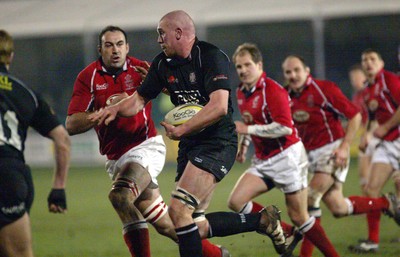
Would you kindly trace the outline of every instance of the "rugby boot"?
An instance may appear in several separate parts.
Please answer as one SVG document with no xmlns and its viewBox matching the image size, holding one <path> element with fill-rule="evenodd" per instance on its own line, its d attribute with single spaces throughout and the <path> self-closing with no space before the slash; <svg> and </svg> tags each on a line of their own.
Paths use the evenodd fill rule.
<svg viewBox="0 0 400 257">
<path fill-rule="evenodd" d="M 271 238 L 272 242 L 277 253 L 281 254 L 285 253 L 286 249 L 286 241 L 283 230 L 280 223 L 280 211 L 275 205 L 271 205 L 264 208 L 260 211 L 261 215 L 259 227 L 256 231 L 261 234 L 266 235 Z"/>
<path fill-rule="evenodd" d="M 400 226 L 400 199 L 397 199 L 396 195 L 392 193 L 387 193 L 389 194 L 385 194 L 385 196 L 389 202 L 389 207 L 387 211 L 385 212 L 386 214 L 394 219 L 396 223 Z"/>
</svg>

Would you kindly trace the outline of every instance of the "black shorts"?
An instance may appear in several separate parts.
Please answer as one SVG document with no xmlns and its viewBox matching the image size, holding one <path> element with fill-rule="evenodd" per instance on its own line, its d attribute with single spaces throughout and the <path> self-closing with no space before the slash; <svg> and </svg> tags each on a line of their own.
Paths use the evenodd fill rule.
<svg viewBox="0 0 400 257">
<path fill-rule="evenodd" d="M 29 168 L 22 160 L 15 158 L 0 158 L 0 228 L 17 220 L 22 217 L 25 213 L 29 211 L 32 205 L 34 194 L 33 183 L 31 173 Z"/>
<path fill-rule="evenodd" d="M 217 181 L 217 182 L 221 181 L 230 170 L 234 164 L 237 152 L 237 142 L 233 140 L 232 141 L 222 140 L 181 140 L 179 144 L 179 148 L 177 162 L 177 175 L 174 181 L 178 181 L 182 175 L 189 160 L 193 165 L 214 175 Z"/>
</svg>

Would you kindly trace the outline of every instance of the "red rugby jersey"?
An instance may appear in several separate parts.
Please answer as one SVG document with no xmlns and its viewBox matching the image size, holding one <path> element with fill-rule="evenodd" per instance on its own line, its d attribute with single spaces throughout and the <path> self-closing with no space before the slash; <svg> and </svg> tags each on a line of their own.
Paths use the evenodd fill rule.
<svg viewBox="0 0 400 257">
<path fill-rule="evenodd" d="M 366 126 L 367 122 L 369 117 L 368 110 L 367 106 L 365 102 L 365 95 L 368 94 L 368 90 L 365 89 L 367 88 L 363 88 L 363 89 L 354 93 L 352 97 L 352 103 L 358 107 L 362 116 L 362 123 L 360 123 L 364 126 Z"/>
<path fill-rule="evenodd" d="M 369 111 L 375 114 L 375 118 L 380 126 L 392 117 L 400 103 L 400 81 L 396 74 L 383 69 L 375 76 L 375 83 L 368 85 L 367 89 L 368 91 L 365 97 L 365 101 Z M 399 126 L 392 129 L 383 139 L 388 141 L 392 141 L 398 138 L 400 134 L 400 126 Z"/>
<path fill-rule="evenodd" d="M 102 65 L 100 59 L 87 66 L 78 76 L 75 82 L 72 97 L 68 109 L 68 115 L 81 112 L 97 110 L 102 107 L 105 107 L 107 99 L 111 96 L 122 92 L 126 92 L 130 95 L 134 93 L 142 80 L 140 74 L 135 70 L 134 66 L 139 66 L 146 67 L 143 61 L 128 56 L 121 72 L 117 75 L 110 74 Z M 95 130 L 98 136 L 100 147 L 100 153 L 107 156 L 108 159 L 114 160 L 119 158 L 126 152 L 133 147 L 141 143 L 148 138 L 153 137 L 157 134 L 151 115 L 151 103 L 150 101 L 141 112 L 130 118 L 118 117 L 107 126 L 103 124 L 99 126 L 95 126 Z"/>
<path fill-rule="evenodd" d="M 274 139 L 261 137 L 252 135 L 252 141 L 254 145 L 256 157 L 260 159 L 267 159 L 279 153 L 300 140 L 294 127 L 290 111 L 289 102 L 289 97 L 287 92 L 283 87 L 273 80 L 267 77 L 266 73 L 264 72 L 253 89 L 251 93 L 246 93 L 243 84 L 239 85 L 236 91 L 238 103 L 238 107 L 242 116 L 242 118 L 247 125 L 263 125 L 275 122 L 290 128 L 293 130 L 292 134 Z"/>
<path fill-rule="evenodd" d="M 316 80 L 309 76 L 301 93 L 297 93 L 289 89 L 291 100 L 291 107 L 294 123 L 305 146 L 307 151 L 319 148 L 338 139 L 343 138 L 345 133 L 340 121 L 339 116 L 343 116 L 349 119 L 353 118 L 359 111 L 358 107 L 356 106 L 344 95 L 336 84 L 330 81 L 320 80 Z"/>
</svg>

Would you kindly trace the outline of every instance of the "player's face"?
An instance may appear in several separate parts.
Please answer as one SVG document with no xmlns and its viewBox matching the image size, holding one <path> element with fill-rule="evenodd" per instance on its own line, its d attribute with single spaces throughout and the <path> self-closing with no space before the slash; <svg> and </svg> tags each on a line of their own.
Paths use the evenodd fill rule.
<svg viewBox="0 0 400 257">
<path fill-rule="evenodd" d="M 247 52 L 245 52 L 245 53 L 237 55 L 236 58 L 235 63 L 235 67 L 240 80 L 245 85 L 250 88 L 251 87 L 255 85 L 262 74 L 263 70 L 262 69 L 262 62 L 256 63 L 253 61 L 251 55 Z"/>
<path fill-rule="evenodd" d="M 171 28 L 170 24 L 167 19 L 164 19 L 159 22 L 157 29 L 158 35 L 158 43 L 159 43 L 162 50 L 165 54 L 168 57 L 172 57 L 176 55 L 175 44 L 176 39 L 175 35 L 175 31 Z"/>
<path fill-rule="evenodd" d="M 361 62 L 363 69 L 369 78 L 375 78 L 375 77 L 382 68 L 383 70 L 384 64 L 384 63 L 377 53 L 371 52 L 372 53 L 367 53 L 362 55 Z"/>
<path fill-rule="evenodd" d="M 285 60 L 282 66 L 284 76 L 285 80 L 289 87 L 293 90 L 300 90 L 304 85 L 309 74 L 310 73 L 308 68 L 304 66 L 304 64 L 298 58 L 292 57 L 294 58 L 289 58 Z"/>
<path fill-rule="evenodd" d="M 108 31 L 103 35 L 102 40 L 100 51 L 104 65 L 109 68 L 122 68 L 125 62 L 127 55 L 129 51 L 129 46 L 126 42 L 126 40 L 123 33 L 119 31 Z"/>
<path fill-rule="evenodd" d="M 365 73 L 361 70 L 360 69 L 356 69 L 349 72 L 349 77 L 350 83 L 354 91 L 357 91 L 355 92 L 362 90 L 364 87 L 364 82 L 366 81 L 366 77 Z"/>
</svg>

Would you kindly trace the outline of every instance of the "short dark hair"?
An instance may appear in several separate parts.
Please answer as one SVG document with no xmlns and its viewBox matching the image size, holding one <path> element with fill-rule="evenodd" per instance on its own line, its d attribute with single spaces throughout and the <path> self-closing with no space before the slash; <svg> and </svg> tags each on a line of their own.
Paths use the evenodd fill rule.
<svg viewBox="0 0 400 257">
<path fill-rule="evenodd" d="M 111 31 L 109 32 L 119 31 L 124 34 L 125 39 L 125 43 L 128 43 L 128 40 L 126 32 L 121 28 L 117 26 L 110 25 L 102 29 L 98 36 L 98 41 L 99 47 L 101 47 L 102 39 L 102 37 L 105 33 Z"/>
<path fill-rule="evenodd" d="M 299 55 L 295 54 L 292 54 L 288 55 L 285 59 L 285 61 L 290 58 L 294 58 L 300 60 L 300 61 L 305 69 L 306 68 L 308 67 L 308 66 L 305 61 L 305 58 Z"/>
<path fill-rule="evenodd" d="M 0 30 L 0 63 L 8 64 L 10 58 L 9 58 L 14 50 L 14 44 L 12 36 L 6 31 L 4 30 Z"/>
<path fill-rule="evenodd" d="M 258 63 L 263 61 L 261 52 L 255 44 L 249 43 L 243 43 L 243 44 L 238 46 L 233 55 L 232 58 L 233 63 L 235 63 L 237 61 L 235 60 L 238 55 L 242 55 L 244 53 L 249 53 L 254 63 Z"/>
<path fill-rule="evenodd" d="M 369 48 L 365 49 L 363 52 L 362 50 L 362 55 L 367 54 L 373 53 L 378 54 L 376 55 L 380 58 L 379 59 L 383 60 L 381 54 L 376 50 L 372 48 Z"/>
</svg>

